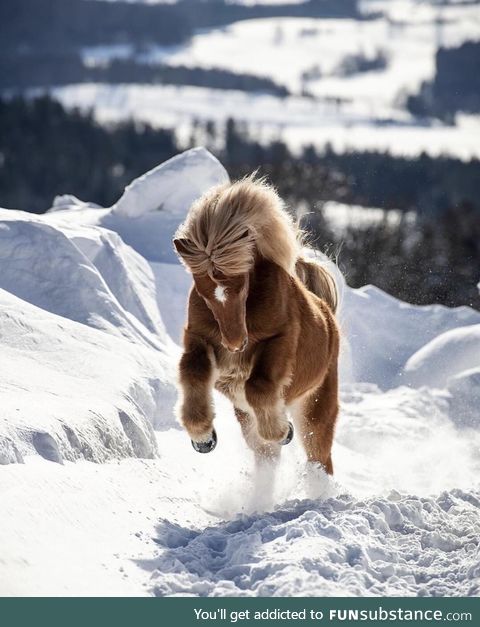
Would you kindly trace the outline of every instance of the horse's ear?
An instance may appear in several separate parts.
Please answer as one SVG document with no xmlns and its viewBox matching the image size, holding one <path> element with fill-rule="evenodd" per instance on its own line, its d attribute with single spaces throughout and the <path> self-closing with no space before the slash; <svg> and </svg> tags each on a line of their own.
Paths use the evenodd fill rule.
<svg viewBox="0 0 480 627">
<path fill-rule="evenodd" d="M 187 254 L 191 245 L 191 241 L 186 238 L 175 238 L 173 241 L 174 246 L 178 254 L 183 257 Z"/>
</svg>

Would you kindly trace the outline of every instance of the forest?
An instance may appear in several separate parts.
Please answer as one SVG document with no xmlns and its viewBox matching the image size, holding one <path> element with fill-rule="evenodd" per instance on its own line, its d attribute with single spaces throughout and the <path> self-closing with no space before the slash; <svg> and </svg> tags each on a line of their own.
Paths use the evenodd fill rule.
<svg viewBox="0 0 480 627">
<path fill-rule="evenodd" d="M 3 0 L 0 4 L 0 39 L 2 43 L 2 52 L 15 52 L 20 54 L 26 50 L 46 50 L 64 52 L 86 46 L 128 43 L 135 45 L 153 44 L 168 45 L 186 42 L 196 29 L 223 26 L 240 20 L 273 17 L 362 17 L 357 9 L 357 0 L 310 0 L 304 3 L 255 5 L 233 4 L 223 0 L 182 0 L 175 4 L 161 4 L 76 0 Z"/>
<path fill-rule="evenodd" d="M 454 114 L 458 112 L 475 113 L 480 113 L 480 41 L 466 41 L 461 46 L 448 48 L 439 48 L 436 53 L 435 62 L 435 72 L 433 80 L 424 82 L 421 86 L 419 93 L 411 96 L 407 99 L 407 107 L 413 115 L 427 117 L 437 117 L 444 120 L 453 121 Z"/>
<path fill-rule="evenodd" d="M 263 146 L 250 138 L 245 127 L 230 119 L 225 130 L 212 124 L 197 124 L 192 134 L 191 145 L 205 144 L 220 158 L 234 179 L 257 169 L 275 185 L 294 213 L 301 207 L 304 227 L 312 244 L 337 257 L 350 285 L 359 286 L 372 282 L 379 287 L 411 303 L 422 304 L 437 302 L 449 305 L 469 305 L 480 308 L 480 299 L 476 285 L 480 263 L 480 207 L 477 193 L 480 168 L 478 159 L 467 162 L 448 157 L 434 158 L 424 155 L 412 160 L 376 152 L 339 154 L 328 148 L 322 153 L 308 146 L 301 156 L 293 155 L 281 140 Z M 181 150 L 174 132 L 168 129 L 155 129 L 148 125 L 130 121 L 107 127 L 99 125 L 90 114 L 66 110 L 57 102 L 46 96 L 31 100 L 18 97 L 11 100 L 0 100 L 0 206 L 42 213 L 50 207 L 56 194 L 71 193 L 104 206 L 112 205 L 130 181 Z M 359 226 L 352 224 L 345 230 L 336 231 L 323 215 L 322 205 L 329 200 L 385 209 L 384 219 L 374 224 Z M 399 220 L 389 220 L 389 210 L 402 210 L 404 217 Z"/>
<path fill-rule="evenodd" d="M 137 51 L 145 50 L 151 45 L 171 46 L 186 43 L 198 29 L 221 27 L 240 20 L 264 17 L 361 17 L 357 10 L 357 0 L 344 0 L 340 3 L 330 0 L 310 0 L 304 3 L 256 5 L 233 4 L 222 0 L 182 0 L 175 4 L 161 4 L 76 0 L 3 0 L 0 4 L 0 89 L 13 89 L 19 91 L 33 87 L 46 87 L 83 82 L 168 84 L 262 92 L 282 97 L 289 94 L 288 89 L 269 78 L 215 68 L 175 67 L 160 63 L 142 63 L 132 59 L 115 59 L 100 66 L 91 67 L 81 58 L 84 47 L 127 44 Z"/>
<path fill-rule="evenodd" d="M 16 91 L 37 87 L 44 88 L 86 82 L 117 84 L 121 83 L 187 85 L 219 89 L 233 89 L 248 92 L 259 92 L 282 97 L 289 95 L 288 89 L 271 79 L 224 69 L 175 66 L 159 63 L 140 63 L 132 59 L 115 59 L 105 64 L 91 66 L 85 63 L 79 53 L 71 52 L 63 54 L 47 51 L 20 54 L 5 54 L 0 57 L 0 89 L 12 89 Z"/>
</svg>

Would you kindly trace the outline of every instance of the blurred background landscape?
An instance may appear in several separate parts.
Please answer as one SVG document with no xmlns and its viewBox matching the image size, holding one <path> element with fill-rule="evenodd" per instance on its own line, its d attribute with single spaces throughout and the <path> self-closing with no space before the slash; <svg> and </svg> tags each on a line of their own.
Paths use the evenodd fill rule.
<svg viewBox="0 0 480 627">
<path fill-rule="evenodd" d="M 480 2 L 476 0 L 343 0 L 273 1 L 181 0 L 177 2 L 81 0 L 2 0 L 0 7 L 0 206 L 40 213 L 48 210 L 57 194 L 71 193 L 106 207 L 114 203 L 131 180 L 187 147 L 204 145 L 218 157 L 234 179 L 256 169 L 268 176 L 307 230 L 312 244 L 336 257 L 351 287 L 372 283 L 409 303 L 480 306 Z"/>
</svg>

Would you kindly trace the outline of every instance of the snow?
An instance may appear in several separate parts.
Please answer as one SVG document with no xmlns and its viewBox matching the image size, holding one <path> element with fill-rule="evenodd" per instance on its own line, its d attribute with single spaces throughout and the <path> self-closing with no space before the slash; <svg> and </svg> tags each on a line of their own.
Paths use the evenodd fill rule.
<svg viewBox="0 0 480 627">
<path fill-rule="evenodd" d="M 436 48 L 457 46 L 466 41 L 480 41 L 480 13 L 476 4 L 443 4 L 413 0 L 363 0 L 359 5 L 364 15 L 374 15 L 373 19 L 274 18 L 245 20 L 218 29 L 205 29 L 195 34 L 187 44 L 172 46 L 148 46 L 140 52 L 129 45 L 89 47 L 82 52 L 88 65 L 103 63 L 113 58 L 134 58 L 139 62 L 157 62 L 191 67 L 216 68 L 268 77 L 289 88 L 293 96 L 287 98 L 212 89 L 150 85 L 71 85 L 54 89 L 53 93 L 67 106 L 93 109 L 98 119 L 104 122 L 132 117 L 158 125 L 178 129 L 182 141 L 188 141 L 194 120 L 224 122 L 230 117 L 247 122 L 253 134 L 263 142 L 281 136 L 295 152 L 312 143 L 322 149 L 328 142 L 337 150 L 388 150 L 397 155 L 418 156 L 422 151 L 432 155 L 447 154 L 464 159 L 479 155 L 480 116 L 459 114 L 452 126 L 416 120 L 408 114 L 404 106 L 407 95 L 417 93 L 421 83 L 433 78 Z M 344 77 L 338 70 L 342 62 L 348 55 L 365 55 L 372 58 L 381 51 L 389 60 L 385 68 Z"/>
<path fill-rule="evenodd" d="M 385 119 L 365 110 L 345 107 L 341 109 L 329 98 L 314 99 L 295 96 L 283 98 L 262 94 L 184 86 L 156 85 L 115 85 L 84 83 L 53 88 L 49 92 L 67 108 L 79 108 L 85 111 L 93 110 L 98 120 L 105 124 L 131 119 L 147 122 L 157 127 L 174 129 L 182 143 L 187 144 L 191 136 L 192 120 L 211 121 L 221 125 L 229 118 L 247 122 L 255 139 L 264 143 L 281 137 L 295 153 L 304 146 L 313 144 L 322 149 L 328 142 L 336 151 L 359 150 L 389 151 L 394 155 L 417 156 L 422 152 L 434 156 L 444 154 L 466 159 L 480 156 L 478 137 L 480 130 L 480 115 L 458 115 L 454 126 L 416 121 L 401 109 L 393 119 Z M 42 90 L 31 90 L 31 95 L 38 95 Z"/>
<path fill-rule="evenodd" d="M 468 308 L 416 307 L 401 302 L 372 286 L 351 290 L 335 270 L 341 293 L 342 364 L 341 413 L 334 446 L 335 479 L 328 478 L 320 469 L 308 468 L 298 439 L 284 448 L 276 479 L 268 467 L 257 474 L 228 400 L 215 395 L 217 447 L 210 455 L 198 455 L 174 419 L 176 364 L 190 278 L 171 252 L 171 236 L 193 199 L 214 183 L 227 180 L 225 170 L 206 150 L 198 149 L 181 155 L 135 181 L 113 208 L 104 208 L 64 195 L 45 216 L 0 210 L 0 344 L 3 358 L 0 362 L 0 495 L 0 595 L 103 595 L 138 596 L 153 595 L 424 596 L 479 595 L 480 477 L 480 353 L 478 349 L 480 313 Z"/>
<path fill-rule="evenodd" d="M 450 378 L 478 365 L 480 353 L 480 324 L 452 329 L 437 336 L 409 358 L 405 365 L 405 373 L 409 384 L 417 387 L 423 385 L 434 387 L 445 387 Z"/>
<path fill-rule="evenodd" d="M 480 313 L 467 307 L 449 308 L 440 305 L 414 306 L 399 301 L 374 286 L 367 286 L 354 290 L 347 290 L 340 318 L 344 330 L 348 337 L 352 358 L 353 376 L 355 380 L 374 383 L 385 389 L 403 383 L 410 369 L 408 361 L 412 356 L 430 341 L 451 329 L 480 323 Z M 480 355 L 477 351 L 477 364 Z"/>
<path fill-rule="evenodd" d="M 416 593 L 422 596 L 459 594 L 470 595 L 478 593 L 478 586 L 472 581 L 478 573 L 478 556 L 475 533 L 478 529 L 478 502 L 471 503 L 468 495 L 458 492 L 447 500 L 442 496 L 432 499 L 400 498 L 394 493 L 388 498 L 359 501 L 345 496 L 320 502 L 307 501 L 286 503 L 282 508 L 266 515 L 254 515 L 201 530 L 173 526 L 167 522 L 159 525 L 160 542 L 167 549 L 155 565 L 160 576 L 156 575 L 154 590 L 156 595 L 193 594 L 205 596 L 289 596 L 293 594 L 292 583 L 302 581 L 302 595 L 349 596 L 368 594 L 382 596 L 405 596 Z M 319 553 L 330 557 L 327 563 L 317 557 Z M 428 528 L 442 529 L 440 534 Z"/>
<path fill-rule="evenodd" d="M 2 268 L 0 279 L 2 363 L 1 368 L 2 419 L 0 423 L 0 440 L 6 448 L 22 457 L 35 451 L 59 460 L 83 457 L 96 461 L 118 456 L 137 454 L 151 458 L 157 450 L 152 426 L 172 425 L 171 409 L 174 401 L 173 343 L 167 336 L 152 294 L 153 276 L 146 262 L 123 244 L 116 234 L 83 227 L 68 234 L 27 214 L 1 210 L 0 253 Z M 89 248 L 93 261 L 79 247 Z M 47 443 L 53 452 L 43 452 Z"/>
<path fill-rule="evenodd" d="M 480 368 L 476 367 L 455 375 L 448 380 L 449 403 L 452 420 L 458 425 L 462 427 L 470 427 L 478 429 L 479 423 L 479 414 L 478 409 L 480 405 Z"/>
<path fill-rule="evenodd" d="M 203 148 L 197 148 L 184 152 L 181 158 L 175 157 L 139 178 L 126 188 L 125 192 L 109 213 L 102 217 L 100 225 L 119 233 L 123 240 L 148 260 L 154 262 L 177 262 L 172 243 L 173 235 L 194 200 L 210 187 L 228 181 L 228 174 L 216 158 Z M 160 199 L 157 190 L 162 190 Z"/>
<path fill-rule="evenodd" d="M 366 207 L 358 205 L 348 205 L 335 201 L 325 201 L 322 206 L 322 212 L 329 224 L 331 228 L 337 232 L 343 232 L 352 227 L 356 229 L 368 228 L 379 224 L 385 221 L 388 225 L 397 226 L 403 219 L 415 223 L 415 213 L 396 210 L 387 210 L 375 207 Z"/>
<path fill-rule="evenodd" d="M 177 156 L 162 164 L 135 180 L 126 188 L 124 193 L 117 203 L 113 206 L 113 213 L 128 217 L 137 217 L 156 211 L 164 211 L 183 218 L 193 201 L 208 187 L 228 181 L 228 177 L 226 172 L 215 157 L 201 147 Z M 182 172 L 187 172 L 187 181 L 179 178 L 179 167 Z M 163 191 L 160 200 L 158 196 L 159 188 Z"/>
</svg>

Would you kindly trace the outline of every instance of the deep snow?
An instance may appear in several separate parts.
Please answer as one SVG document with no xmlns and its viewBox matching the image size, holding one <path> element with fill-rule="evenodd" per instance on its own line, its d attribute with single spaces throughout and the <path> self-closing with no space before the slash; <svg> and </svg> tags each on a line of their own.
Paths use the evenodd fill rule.
<svg viewBox="0 0 480 627">
<path fill-rule="evenodd" d="M 218 447 L 210 456 L 197 455 L 173 417 L 178 343 L 190 279 L 172 253 L 171 236 L 194 198 L 210 185 L 227 180 L 224 168 L 204 149 L 189 151 L 135 181 L 115 206 L 107 209 L 66 196 L 57 199 L 53 210 L 43 216 L 4 210 L 0 211 L 0 391 L 2 410 L 0 428 L 0 594 L 9 595 L 207 595 L 479 595 L 480 532 L 479 313 L 468 308 L 412 307 L 370 286 L 355 291 L 343 285 L 340 318 L 343 333 L 341 411 L 334 449 L 335 481 L 306 466 L 299 441 L 285 447 L 276 482 L 269 473 L 254 475 L 252 455 L 245 447 L 228 401 L 216 396 Z"/>
</svg>

